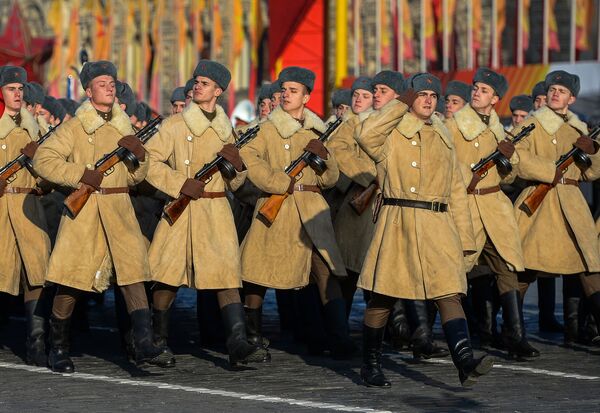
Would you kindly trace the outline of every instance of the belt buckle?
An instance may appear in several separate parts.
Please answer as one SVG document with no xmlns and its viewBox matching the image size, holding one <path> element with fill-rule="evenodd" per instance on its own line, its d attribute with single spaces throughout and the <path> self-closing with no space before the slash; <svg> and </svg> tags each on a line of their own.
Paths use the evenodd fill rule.
<svg viewBox="0 0 600 413">
<path fill-rule="evenodd" d="M 441 203 L 436 201 L 434 201 L 433 203 L 432 201 L 431 210 L 434 212 L 440 212 L 441 207 Z"/>
<path fill-rule="evenodd" d="M 560 177 L 562 178 L 559 180 L 559 183 L 565 185 L 566 183 L 566 179 L 564 177 Z"/>
<path fill-rule="evenodd" d="M 297 190 L 301 192 L 304 191 L 304 185 L 302 184 L 297 184 Z"/>
</svg>

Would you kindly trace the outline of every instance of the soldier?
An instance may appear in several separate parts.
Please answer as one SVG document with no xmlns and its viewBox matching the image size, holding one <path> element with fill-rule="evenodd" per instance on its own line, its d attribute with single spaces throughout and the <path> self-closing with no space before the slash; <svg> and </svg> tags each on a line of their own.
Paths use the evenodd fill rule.
<svg viewBox="0 0 600 413">
<path fill-rule="evenodd" d="M 50 242 L 47 232 L 46 220 L 43 209 L 39 201 L 39 194 L 35 179 L 27 169 L 23 168 L 7 180 L 0 178 L 0 238 L 2 247 L 0 251 L 0 291 L 16 296 L 23 290 L 27 325 L 26 354 L 26 363 L 46 367 L 47 363 L 45 348 L 45 318 L 43 300 L 43 287 L 50 251 Z M 5 107 L 0 119 L 0 165 L 3 166 L 23 153 L 32 159 L 38 145 L 34 142 L 38 139 L 38 127 L 33 117 L 22 105 L 23 88 L 26 83 L 26 72 L 22 67 L 7 66 L 0 68 L 0 86 Z"/>
<path fill-rule="evenodd" d="M 271 87 L 270 100 L 271 98 L 270 106 L 271 112 L 280 105 L 281 101 L 281 96 L 282 92 L 281 90 L 282 86 L 280 81 L 281 80 L 277 79 L 275 81 L 271 83 Z"/>
<path fill-rule="evenodd" d="M 136 119 L 133 118 L 137 109 L 137 105 L 134 93 L 130 86 L 126 82 L 116 81 L 116 102 L 120 107 L 129 117 L 132 124 L 135 124 Z"/>
<path fill-rule="evenodd" d="M 590 210 L 579 187 L 579 181 L 592 181 L 600 177 L 600 156 L 598 152 L 598 143 L 588 137 L 587 127 L 569 108 L 576 100 L 580 87 L 580 81 L 577 75 L 558 70 L 546 75 L 547 105 L 534 112 L 529 120 L 536 126 L 532 134 L 518 145 L 517 152 L 520 158 L 519 176 L 532 184 L 522 192 L 515 204 L 515 211 L 525 259 L 525 267 L 529 270 L 522 279 L 522 295 L 526 290 L 529 282 L 534 281 L 536 273 L 563 275 L 563 305 L 565 325 L 565 344 L 569 345 L 577 339 L 580 280 L 596 323 L 600 322 L 600 257 L 597 234 Z M 547 194 L 538 209 L 529 216 L 523 209 L 522 203 L 540 182 L 551 184 L 553 188 Z M 555 162 L 574 146 L 581 150 L 589 160 L 589 165 L 572 165 L 565 170 L 557 169 Z"/>
<path fill-rule="evenodd" d="M 151 317 L 143 284 L 150 276 L 146 248 L 128 194 L 128 187 L 143 180 L 148 170 L 148 160 L 143 146 L 133 133 L 128 117 L 115 102 L 116 66 L 106 61 L 85 63 L 80 76 L 88 99 L 77 111 L 76 117 L 67 122 L 35 153 L 34 166 L 42 177 L 56 184 L 76 188 L 84 184 L 96 189 L 76 218 L 63 214 L 55 246 L 51 256 L 46 279 L 58 286 L 52 310 L 49 363 L 51 370 L 59 372 L 74 372 L 74 367 L 69 355 L 69 335 L 71 315 L 78 297 L 84 291 L 102 291 L 113 274 L 124 295 L 132 325 L 137 363 L 148 362 L 163 366 L 162 350 L 152 344 Z M 112 173 L 106 176 L 92 168 L 96 161 L 118 146 L 126 148 L 138 159 L 140 166 L 131 173 L 123 163 L 116 164 Z"/>
<path fill-rule="evenodd" d="M 469 197 L 469 206 L 473 220 L 473 227 L 475 231 L 477 257 L 489 267 L 496 278 L 503 314 L 502 337 L 510 355 L 519 358 L 531 358 L 539 356 L 539 352 L 528 343 L 525 332 L 525 327 L 522 317 L 522 302 L 519 296 L 519 286 L 517 271 L 524 271 L 523 254 L 510 199 L 500 189 L 500 184 L 504 182 L 510 183 L 515 179 L 515 175 L 494 167 L 482 178 L 471 171 L 472 166 L 481 159 L 498 149 L 501 153 L 516 169 L 519 157 L 514 154 L 514 146 L 506 137 L 504 130 L 494 109 L 494 105 L 503 97 L 509 87 L 505 77 L 487 68 L 479 68 L 473 77 L 473 90 L 470 104 L 457 112 L 445 123 L 454 140 L 457 156 Z"/>
<path fill-rule="evenodd" d="M 334 92 L 331 99 L 335 117 L 339 118 L 343 117 L 346 112 L 348 112 L 351 107 L 352 103 L 352 94 L 351 90 L 347 89 L 341 89 Z"/>
<path fill-rule="evenodd" d="M 178 87 L 173 90 L 170 98 L 171 108 L 171 114 L 176 114 L 182 112 L 186 106 L 186 102 L 185 87 Z"/>
<path fill-rule="evenodd" d="M 151 166 L 147 178 L 149 183 L 174 198 L 183 193 L 193 199 L 182 216 L 171 226 L 166 219 L 161 219 L 149 250 L 150 264 L 155 284 L 153 294 L 153 313 L 155 342 L 172 356 L 167 346 L 169 310 L 180 286 L 216 290 L 219 305 L 227 336 L 227 345 L 231 364 L 268 361 L 269 355 L 265 349 L 248 343 L 244 318 L 244 311 L 237 288 L 241 288 L 241 273 L 238 243 L 233 218 L 225 192 L 237 189 L 245 180 L 247 172 L 236 147 L 231 123 L 221 107 L 216 104 L 218 98 L 227 89 L 231 76 L 229 71 L 219 63 L 201 59 L 194 72 L 193 102 L 180 114 L 174 115 L 163 123 L 160 133 L 148 145 Z M 222 156 L 235 167 L 236 175 L 231 181 L 216 173 L 208 184 L 193 178 L 195 172 L 218 155 Z"/>
<path fill-rule="evenodd" d="M 259 90 L 257 104 L 257 117 L 260 122 L 266 120 L 271 111 L 271 84 L 262 84 Z"/>
<path fill-rule="evenodd" d="M 192 78 L 187 81 L 184 87 L 185 102 L 186 108 L 193 100 L 193 90 L 195 82 L 195 78 Z"/>
<path fill-rule="evenodd" d="M 240 151 L 248 170 L 248 178 L 264 193 L 257 203 L 253 221 L 242 246 L 242 276 L 244 287 L 249 336 L 252 342 L 268 345 L 261 336 L 261 317 L 263 301 L 267 288 L 294 289 L 306 286 L 311 278 L 316 282 L 324 308 L 331 353 L 335 357 L 350 357 L 355 348 L 349 337 L 345 306 L 338 281 L 334 276 L 346 276 L 343 260 L 336 243 L 328 205 L 321 194 L 321 189 L 333 186 L 338 178 L 339 172 L 335 158 L 316 137 L 326 129 L 324 123 L 312 112 L 305 107 L 314 85 L 315 74 L 309 70 L 298 67 L 287 67 L 280 74 L 282 104 L 270 114 L 268 121 L 263 123 L 257 137 Z M 305 151 L 309 151 L 325 163 L 326 169 L 320 176 L 311 168 L 305 168 L 297 178 L 291 178 L 283 171 L 288 165 Z M 288 194 L 274 222 L 269 226 L 257 213 L 270 194 Z"/>
<path fill-rule="evenodd" d="M 534 110 L 537 110 L 546 105 L 547 93 L 545 83 L 546 82 L 542 81 L 535 84 L 531 94 L 533 101 Z"/>
<path fill-rule="evenodd" d="M 517 95 L 512 98 L 509 104 L 509 107 L 511 111 L 511 122 L 510 126 L 505 129 L 509 133 L 515 130 L 515 128 L 518 124 L 522 123 L 524 119 L 528 117 L 530 113 L 533 109 L 533 101 L 530 96 L 526 95 Z"/>
<path fill-rule="evenodd" d="M 45 94 L 42 86 L 35 82 L 29 82 L 24 86 L 23 95 L 23 103 L 25 104 L 25 108 L 28 110 L 31 115 L 35 117 L 38 110 L 40 109 L 44 99 Z"/>
<path fill-rule="evenodd" d="M 445 117 L 450 118 L 454 113 L 463 108 L 466 104 L 470 102 L 471 96 L 471 91 L 472 87 L 464 82 L 458 81 L 450 81 L 447 86 L 446 90 L 445 101 Z"/>
</svg>

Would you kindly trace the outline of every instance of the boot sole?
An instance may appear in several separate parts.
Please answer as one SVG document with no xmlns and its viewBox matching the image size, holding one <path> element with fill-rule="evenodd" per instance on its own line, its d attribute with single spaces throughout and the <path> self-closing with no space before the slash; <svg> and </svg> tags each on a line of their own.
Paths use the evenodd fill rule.
<svg viewBox="0 0 600 413">
<path fill-rule="evenodd" d="M 477 383 L 478 378 L 490 372 L 496 359 L 490 356 L 484 356 L 481 361 L 470 375 L 461 383 L 463 387 L 470 387 Z"/>
</svg>

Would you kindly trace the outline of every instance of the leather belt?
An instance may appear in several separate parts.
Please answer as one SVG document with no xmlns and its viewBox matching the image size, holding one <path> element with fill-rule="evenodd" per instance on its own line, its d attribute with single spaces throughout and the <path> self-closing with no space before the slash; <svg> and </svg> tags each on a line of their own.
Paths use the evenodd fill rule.
<svg viewBox="0 0 600 413">
<path fill-rule="evenodd" d="M 129 188 L 127 187 L 116 187 L 112 188 L 101 188 L 93 192 L 95 194 L 108 195 L 112 194 L 116 194 L 129 193 Z"/>
<path fill-rule="evenodd" d="M 579 181 L 577 180 L 562 177 L 558 182 L 560 184 L 566 185 L 579 186 Z"/>
<path fill-rule="evenodd" d="M 491 187 L 478 189 L 470 190 L 467 187 L 467 194 L 484 195 L 499 192 L 501 189 L 499 185 Z"/>
<path fill-rule="evenodd" d="M 41 195 L 41 191 L 37 189 L 33 188 L 13 187 L 7 187 L 3 190 L 5 194 L 24 194 Z"/>
<path fill-rule="evenodd" d="M 221 198 L 226 196 L 226 193 L 224 192 L 202 192 L 200 198 L 209 198 L 207 199 Z"/>
<path fill-rule="evenodd" d="M 398 206 L 403 207 L 416 208 L 430 210 L 434 212 L 448 212 L 448 204 L 443 203 L 439 202 L 433 202 L 412 200 L 392 198 L 383 198 L 383 205 Z"/>
<path fill-rule="evenodd" d="M 312 192 L 321 193 L 321 189 L 316 185 L 294 184 L 294 191 L 298 191 L 301 192 L 305 191 Z"/>
</svg>

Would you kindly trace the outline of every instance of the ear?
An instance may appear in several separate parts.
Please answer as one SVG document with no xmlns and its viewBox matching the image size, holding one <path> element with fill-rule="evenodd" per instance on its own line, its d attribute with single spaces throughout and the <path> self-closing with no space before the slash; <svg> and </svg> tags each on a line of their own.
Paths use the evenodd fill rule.
<svg viewBox="0 0 600 413">
<path fill-rule="evenodd" d="M 85 89 L 86 96 L 90 99 L 91 99 L 92 95 L 92 91 L 90 87 L 89 87 Z"/>
<path fill-rule="evenodd" d="M 215 90 L 215 96 L 218 97 L 223 93 L 223 90 L 219 87 L 218 86 Z"/>
<path fill-rule="evenodd" d="M 493 106 L 497 104 L 500 99 L 498 96 L 499 95 L 494 95 L 491 100 L 491 105 Z"/>
<path fill-rule="evenodd" d="M 305 94 L 303 97 L 302 101 L 303 105 L 306 105 L 310 99 L 310 94 Z"/>
<path fill-rule="evenodd" d="M 571 96 L 568 101 L 568 104 L 569 106 L 575 103 L 576 99 L 576 97 L 572 95 Z"/>
</svg>

